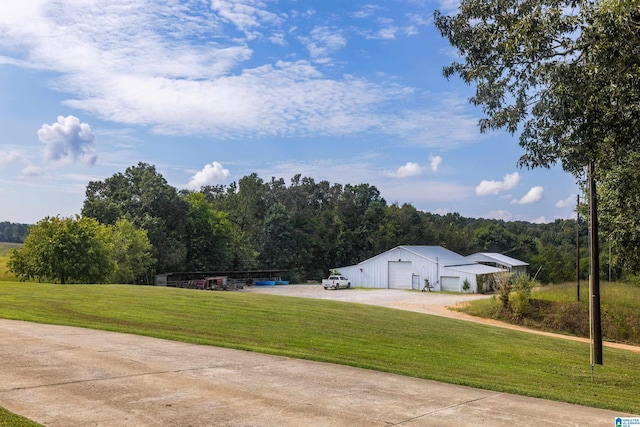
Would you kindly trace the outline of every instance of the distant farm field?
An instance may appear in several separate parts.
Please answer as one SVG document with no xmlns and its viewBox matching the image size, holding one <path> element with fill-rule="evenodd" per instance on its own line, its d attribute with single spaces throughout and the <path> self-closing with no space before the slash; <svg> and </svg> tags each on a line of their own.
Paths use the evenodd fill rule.
<svg viewBox="0 0 640 427">
<path fill-rule="evenodd" d="M 640 353 L 605 348 L 605 366 L 596 366 L 592 379 L 587 344 L 417 313 L 368 305 L 242 292 L 218 292 L 144 286 L 106 285 L 62 285 L 4 282 L 0 284 L 0 317 L 124 332 L 200 344 L 233 348 L 347 365 L 487 389 L 634 413 L 640 409 L 640 395 L 636 392 L 640 379 Z"/>
<path fill-rule="evenodd" d="M 7 263 L 9 259 L 9 255 L 10 251 L 14 249 L 18 249 L 22 247 L 22 243 L 16 243 L 0 242 L 0 281 L 12 280 L 16 280 L 15 275 L 10 272 L 7 266 Z"/>
</svg>

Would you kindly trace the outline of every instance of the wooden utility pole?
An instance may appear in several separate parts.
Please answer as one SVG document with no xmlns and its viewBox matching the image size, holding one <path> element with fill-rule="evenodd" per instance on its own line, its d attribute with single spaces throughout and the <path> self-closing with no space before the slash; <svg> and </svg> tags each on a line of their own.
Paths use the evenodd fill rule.
<svg viewBox="0 0 640 427">
<path fill-rule="evenodd" d="M 594 176 L 594 161 L 589 163 L 588 172 L 589 188 L 590 226 L 590 287 L 591 325 L 593 344 L 593 364 L 603 365 L 602 354 L 602 340 L 601 321 L 600 298 L 600 281 L 598 233 L 597 208 L 596 184 Z"/>
<path fill-rule="evenodd" d="M 576 289 L 577 301 L 580 301 L 580 215 L 579 211 L 580 195 L 577 195 L 576 214 L 576 275 L 577 285 Z"/>
</svg>

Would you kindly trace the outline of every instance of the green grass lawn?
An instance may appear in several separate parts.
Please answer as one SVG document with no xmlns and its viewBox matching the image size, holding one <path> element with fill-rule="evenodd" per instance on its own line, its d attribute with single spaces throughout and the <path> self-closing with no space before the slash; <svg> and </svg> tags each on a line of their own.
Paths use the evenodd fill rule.
<svg viewBox="0 0 640 427">
<path fill-rule="evenodd" d="M 640 353 L 604 348 L 604 366 L 596 366 L 592 382 L 589 360 L 589 346 L 585 344 L 406 311 L 358 304 L 240 292 L 215 292 L 145 286 L 101 285 L 60 285 L 8 282 L 0 282 L 0 317 L 4 318 L 117 331 L 201 344 L 233 348 L 347 365 L 487 389 L 640 414 Z"/>
</svg>

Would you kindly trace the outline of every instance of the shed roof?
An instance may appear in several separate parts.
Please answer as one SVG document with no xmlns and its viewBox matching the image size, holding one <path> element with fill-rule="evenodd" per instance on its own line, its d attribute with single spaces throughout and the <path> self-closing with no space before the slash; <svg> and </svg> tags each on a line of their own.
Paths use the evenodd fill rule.
<svg viewBox="0 0 640 427">
<path fill-rule="evenodd" d="M 468 274 L 483 275 L 488 274 L 492 274 L 504 272 L 502 269 L 481 264 L 470 264 L 468 265 L 464 265 L 447 267 L 451 270 L 458 271 Z"/>
<path fill-rule="evenodd" d="M 529 264 L 525 262 L 507 256 L 502 254 L 498 253 L 481 252 L 467 256 L 466 258 L 473 261 L 478 262 L 491 262 L 510 267 L 524 266 L 528 266 Z"/>
</svg>

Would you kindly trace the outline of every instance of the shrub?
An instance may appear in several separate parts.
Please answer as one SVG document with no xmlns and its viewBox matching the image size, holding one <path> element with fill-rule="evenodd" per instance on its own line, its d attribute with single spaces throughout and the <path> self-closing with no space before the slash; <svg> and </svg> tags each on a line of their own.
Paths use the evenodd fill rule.
<svg viewBox="0 0 640 427">
<path fill-rule="evenodd" d="M 505 271 L 503 272 L 493 274 L 495 288 L 498 293 L 498 298 L 502 305 L 503 309 L 509 309 L 509 296 L 511 292 L 511 287 L 512 285 L 510 280 L 511 274 Z"/>
<path fill-rule="evenodd" d="M 476 289 L 477 293 L 484 294 L 485 290 L 484 288 L 484 284 L 485 276 L 483 275 L 478 275 L 476 281 Z"/>
<path fill-rule="evenodd" d="M 536 283 L 535 281 L 528 276 L 523 274 L 515 274 L 509 278 L 509 282 L 511 283 L 510 290 L 511 291 L 508 297 L 509 304 L 512 310 L 516 315 L 521 316 L 527 313 L 529 306 L 529 301 L 531 296 L 531 292 Z"/>
<path fill-rule="evenodd" d="M 470 282 L 465 278 L 462 289 L 466 292 L 467 291 L 470 289 Z"/>
</svg>

